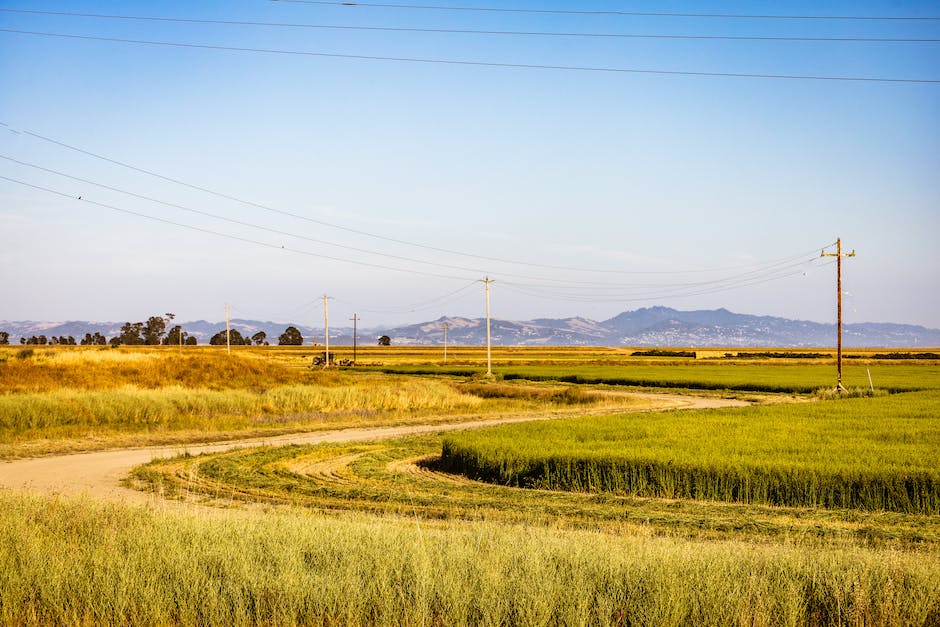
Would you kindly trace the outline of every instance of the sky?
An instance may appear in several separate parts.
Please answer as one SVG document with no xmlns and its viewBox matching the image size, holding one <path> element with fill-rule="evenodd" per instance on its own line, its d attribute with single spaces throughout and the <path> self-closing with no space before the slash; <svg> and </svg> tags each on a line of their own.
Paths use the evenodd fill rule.
<svg viewBox="0 0 940 627">
<path fill-rule="evenodd" d="M 857 256 L 843 259 L 845 322 L 897 322 L 940 328 L 940 8 L 934 2 L 673 2 L 656 4 L 613 0 L 401 3 L 397 6 L 268 0 L 140 3 L 21 1 L 0 2 L 0 320 L 127 321 L 173 311 L 179 320 L 223 320 L 227 303 L 233 317 L 321 325 L 326 294 L 332 327 L 357 314 L 362 328 L 421 322 L 444 316 L 482 317 L 487 277 L 493 318 L 521 320 L 580 316 L 600 321 L 639 307 L 711 308 L 824 322 L 836 320 L 836 280 L 835 241 Z"/>
</svg>

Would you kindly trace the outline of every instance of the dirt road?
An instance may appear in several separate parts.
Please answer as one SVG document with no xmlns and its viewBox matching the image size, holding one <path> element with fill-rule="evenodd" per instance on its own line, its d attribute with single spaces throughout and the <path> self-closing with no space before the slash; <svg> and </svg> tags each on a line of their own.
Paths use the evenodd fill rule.
<svg viewBox="0 0 940 627">
<path fill-rule="evenodd" d="M 96 499 L 143 503 L 154 503 L 160 497 L 121 486 L 121 481 L 132 468 L 158 457 L 170 457 L 186 452 L 197 454 L 241 447 L 271 446 L 289 444 L 309 444 L 395 438 L 412 435 L 476 428 L 500 424 L 567 417 L 563 415 L 536 414 L 517 417 L 473 420 L 451 423 L 321 431 L 286 435 L 259 440 L 242 440 L 192 445 L 179 445 L 104 451 L 0 462 L 0 489 L 18 490 L 45 495 L 86 495 Z M 744 401 L 717 398 L 705 398 L 676 395 L 634 393 L 631 397 L 649 399 L 654 405 L 636 411 L 654 411 L 666 409 L 685 409 L 746 406 Z"/>
</svg>

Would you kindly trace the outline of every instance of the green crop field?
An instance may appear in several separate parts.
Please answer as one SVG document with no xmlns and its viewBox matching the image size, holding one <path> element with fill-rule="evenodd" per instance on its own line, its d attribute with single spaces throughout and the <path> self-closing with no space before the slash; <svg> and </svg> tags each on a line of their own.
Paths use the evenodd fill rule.
<svg viewBox="0 0 940 627">
<path fill-rule="evenodd" d="M 729 501 L 805 507 L 855 508 L 940 514 L 940 394 L 932 392 L 742 409 L 616 416 L 505 426 L 448 436 L 443 443 L 442 463 L 445 468 L 498 484 L 554 489 L 608 492 L 632 495 Z"/>
<path fill-rule="evenodd" d="M 517 379 L 626 386 L 807 394 L 826 388 L 834 388 L 836 383 L 835 365 L 791 360 L 769 360 L 756 362 L 744 361 L 721 363 L 687 360 L 683 362 L 664 361 L 658 364 L 650 364 L 646 359 L 630 364 L 604 365 L 583 364 L 574 366 L 552 365 L 494 366 L 494 373 L 505 379 Z M 879 362 L 866 364 L 852 363 L 844 366 L 844 383 L 848 388 L 867 389 L 871 384 L 877 389 L 892 391 L 909 391 L 927 389 L 940 389 L 940 366 L 931 362 L 921 365 Z M 416 366 L 385 367 L 385 372 L 407 374 L 451 374 L 457 376 L 468 376 L 475 371 L 459 366 L 429 368 Z"/>
</svg>

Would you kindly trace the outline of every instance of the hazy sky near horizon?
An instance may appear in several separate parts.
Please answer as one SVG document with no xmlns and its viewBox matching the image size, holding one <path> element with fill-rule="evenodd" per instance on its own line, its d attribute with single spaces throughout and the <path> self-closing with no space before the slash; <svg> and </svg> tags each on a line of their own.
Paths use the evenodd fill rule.
<svg viewBox="0 0 940 627">
<path fill-rule="evenodd" d="M 940 43 L 908 40 L 940 38 L 940 20 L 863 20 L 625 15 L 632 12 L 940 18 L 936 2 L 673 2 L 657 4 L 610 0 L 412 3 L 460 10 L 260 0 L 144 3 L 0 1 L 0 280 L 0 320 L 141 320 L 170 311 L 181 320 L 223 320 L 225 302 L 236 317 L 322 325 L 322 294 L 329 294 L 331 326 L 343 326 L 357 312 L 366 327 L 424 321 L 445 315 L 482 316 L 485 276 L 491 277 L 492 316 L 509 320 L 582 315 L 599 321 L 638 307 L 712 308 L 829 322 L 835 318 L 835 265 L 819 251 L 839 238 L 858 255 L 844 261 L 846 322 L 898 322 L 940 327 Z M 467 7 L 529 10 L 479 11 Z"/>
</svg>

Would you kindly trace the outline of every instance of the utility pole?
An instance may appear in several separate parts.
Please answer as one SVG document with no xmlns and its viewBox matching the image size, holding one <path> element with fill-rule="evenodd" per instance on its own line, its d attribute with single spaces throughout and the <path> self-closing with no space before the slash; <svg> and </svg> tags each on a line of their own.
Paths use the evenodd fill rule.
<svg viewBox="0 0 940 627">
<path fill-rule="evenodd" d="M 837 362 L 838 376 L 837 391 L 841 393 L 846 390 L 843 385 L 842 370 L 842 339 L 843 317 L 842 312 L 843 308 L 842 304 L 843 300 L 842 279 L 842 257 L 854 257 L 855 253 L 854 248 L 851 253 L 842 254 L 841 238 L 837 238 L 836 246 L 837 248 L 836 253 L 825 253 L 825 250 L 821 251 L 821 257 L 836 257 L 837 263 L 837 314 L 838 318 L 837 327 L 838 331 L 837 356 Z"/>
<path fill-rule="evenodd" d="M 353 360 L 353 364 L 355 365 L 357 358 L 357 323 L 359 319 L 355 312 L 351 319 L 354 323 L 354 340 L 353 347 L 354 351 Z"/>
<path fill-rule="evenodd" d="M 447 336 L 448 326 L 447 322 L 443 322 L 443 337 L 444 347 L 443 362 L 446 366 L 447 356 Z"/>
<path fill-rule="evenodd" d="M 329 356 L 329 333 L 328 310 L 328 296 L 324 293 L 323 298 L 324 314 L 325 336 L 325 355 L 324 368 L 328 368 L 330 359 Z"/>
<path fill-rule="evenodd" d="M 491 334 L 490 311 L 490 295 L 489 284 L 494 281 L 487 277 L 484 278 L 485 290 L 486 324 L 487 346 L 487 377 L 493 377 L 491 358 Z"/>
<path fill-rule="evenodd" d="M 230 327 L 229 310 L 229 306 L 226 302 L 225 308 L 226 314 L 226 335 L 227 351 L 229 355 L 231 353 L 230 336 Z"/>
</svg>

